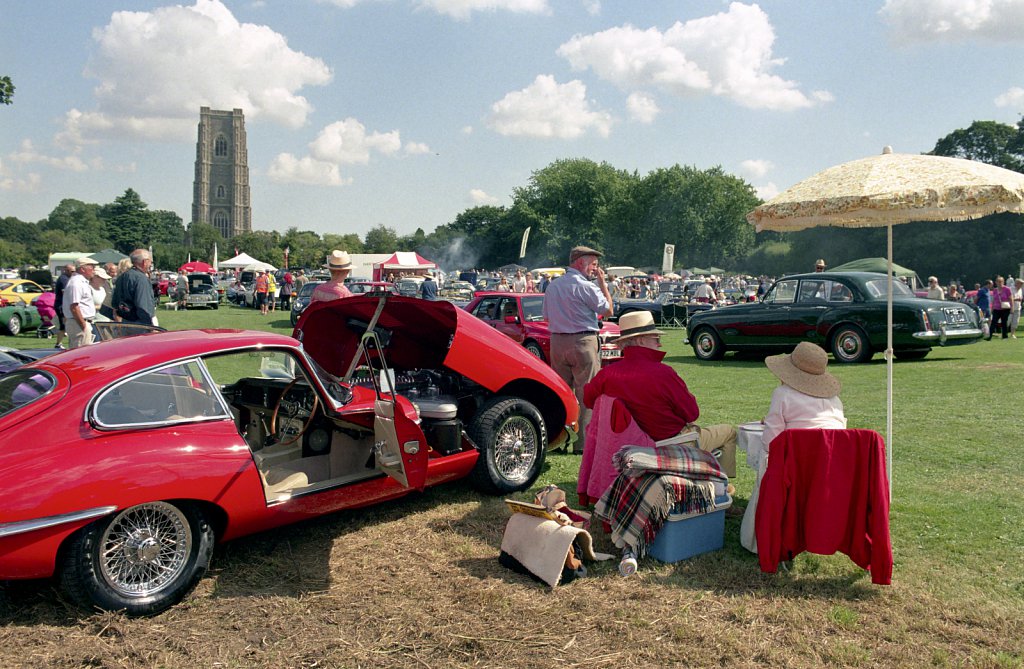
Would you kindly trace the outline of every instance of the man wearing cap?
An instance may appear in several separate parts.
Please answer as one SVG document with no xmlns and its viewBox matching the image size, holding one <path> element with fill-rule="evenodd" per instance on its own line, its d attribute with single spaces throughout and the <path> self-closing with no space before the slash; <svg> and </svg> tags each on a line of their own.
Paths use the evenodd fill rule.
<svg viewBox="0 0 1024 669">
<path fill-rule="evenodd" d="M 85 257 L 77 260 L 77 272 L 70 278 L 64 291 L 62 307 L 65 319 L 69 344 L 69 348 L 76 348 L 88 345 L 93 343 L 92 323 L 96 314 L 92 289 L 90 282 L 94 275 L 98 263 L 91 258 Z"/>
<path fill-rule="evenodd" d="M 815 272 L 824 272 L 826 268 L 825 260 L 821 259 L 818 259 L 815 264 Z"/>
<path fill-rule="evenodd" d="M 612 301 L 605 279 L 604 271 L 599 267 L 598 259 L 604 255 L 599 251 L 585 246 L 575 246 L 570 253 L 570 264 L 565 274 L 547 287 L 542 312 L 551 332 L 550 351 L 552 368 L 573 390 L 581 407 L 580 434 L 583 435 L 591 411 L 583 406 L 583 388 L 597 373 L 600 368 L 598 333 L 600 329 L 599 317 L 609 317 L 613 315 Z"/>
<path fill-rule="evenodd" d="M 345 280 L 350 275 L 352 263 L 348 252 L 339 250 L 333 250 L 327 259 L 327 266 L 331 274 L 331 279 L 316 287 L 311 295 L 310 303 L 321 301 L 330 301 L 341 298 L 351 297 L 352 293 L 345 285 Z"/>
<path fill-rule="evenodd" d="M 704 451 L 714 452 L 723 471 L 730 477 L 736 477 L 736 431 L 733 425 L 723 424 L 705 427 L 695 424 L 700 412 L 696 399 L 677 372 L 662 361 L 666 353 L 660 349 L 662 332 L 656 328 L 653 316 L 650 311 L 634 311 L 618 319 L 621 333 L 617 343 L 624 353 L 621 360 L 600 370 L 584 389 L 584 405 L 592 409 L 599 396 L 606 395 L 621 399 L 639 427 L 659 445 L 694 442 Z"/>
</svg>

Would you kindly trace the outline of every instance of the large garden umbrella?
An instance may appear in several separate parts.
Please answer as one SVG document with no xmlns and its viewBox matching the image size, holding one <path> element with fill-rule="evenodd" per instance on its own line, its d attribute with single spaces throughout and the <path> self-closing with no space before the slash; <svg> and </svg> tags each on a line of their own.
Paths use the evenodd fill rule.
<svg viewBox="0 0 1024 669">
<path fill-rule="evenodd" d="M 887 146 L 881 155 L 848 162 L 827 169 L 800 182 L 750 212 L 746 217 L 758 230 L 793 231 L 818 226 L 863 227 L 887 226 L 887 272 L 889 279 L 887 314 L 887 348 L 885 354 L 887 365 L 887 467 L 891 485 L 892 419 L 892 257 L 892 225 L 920 221 L 956 221 L 973 219 L 1000 212 L 1021 212 L 1024 208 L 1024 174 L 969 160 L 928 155 L 896 154 Z"/>
</svg>

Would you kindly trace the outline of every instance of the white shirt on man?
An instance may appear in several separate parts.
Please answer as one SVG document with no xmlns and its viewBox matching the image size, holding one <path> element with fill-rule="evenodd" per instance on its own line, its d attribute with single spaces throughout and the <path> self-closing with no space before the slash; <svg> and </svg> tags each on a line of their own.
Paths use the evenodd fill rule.
<svg viewBox="0 0 1024 669">
<path fill-rule="evenodd" d="M 70 279 L 64 292 L 63 297 L 62 310 L 66 320 L 75 318 L 70 308 L 73 303 L 78 305 L 80 314 L 85 320 L 94 319 L 96 312 L 93 296 L 93 291 L 88 279 L 80 273 L 75 273 Z"/>
</svg>

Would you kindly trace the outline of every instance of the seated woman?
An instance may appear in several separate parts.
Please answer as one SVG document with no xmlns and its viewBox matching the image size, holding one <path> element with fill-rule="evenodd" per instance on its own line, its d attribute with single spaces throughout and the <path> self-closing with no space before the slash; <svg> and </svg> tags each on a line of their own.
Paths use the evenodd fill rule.
<svg viewBox="0 0 1024 669">
<path fill-rule="evenodd" d="M 800 342 L 791 354 L 770 356 L 764 361 L 767 367 L 782 382 L 773 390 L 768 412 L 763 421 L 762 450 L 748 453 L 748 464 L 757 470 L 754 486 L 742 520 L 740 535 L 741 544 L 750 551 L 757 553 L 755 533 L 755 517 L 761 479 L 766 470 L 771 442 L 786 429 L 846 429 L 847 423 L 840 398 L 841 382 L 827 371 L 828 355 L 821 347 L 809 342 Z"/>
</svg>

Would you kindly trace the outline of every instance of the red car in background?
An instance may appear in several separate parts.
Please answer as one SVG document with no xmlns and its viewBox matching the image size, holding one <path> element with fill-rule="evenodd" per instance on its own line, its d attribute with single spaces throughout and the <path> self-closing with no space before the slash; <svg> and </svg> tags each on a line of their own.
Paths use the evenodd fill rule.
<svg viewBox="0 0 1024 669">
<path fill-rule="evenodd" d="M 479 291 L 465 309 L 499 331 L 525 347 L 530 353 L 544 361 L 550 362 L 550 333 L 548 325 L 543 316 L 543 304 L 545 295 L 541 293 L 515 293 L 500 291 Z M 616 344 L 620 331 L 618 325 L 602 321 L 602 327 L 598 334 L 602 364 L 621 359 L 621 351 Z"/>
<path fill-rule="evenodd" d="M 466 477 L 482 491 L 503 495 L 530 488 L 543 467 L 546 451 L 576 441 L 579 408 L 569 387 L 548 367 L 469 314 L 447 302 L 406 298 L 385 293 L 314 303 L 304 311 L 292 336 L 245 330 L 186 330 L 139 335 L 58 353 L 0 375 L 0 477 L 5 500 L 0 507 L 0 581 L 57 577 L 72 598 L 84 606 L 148 616 L 173 605 L 194 587 L 208 567 L 215 543 L 297 522 L 341 509 L 360 507 Z"/>
</svg>

